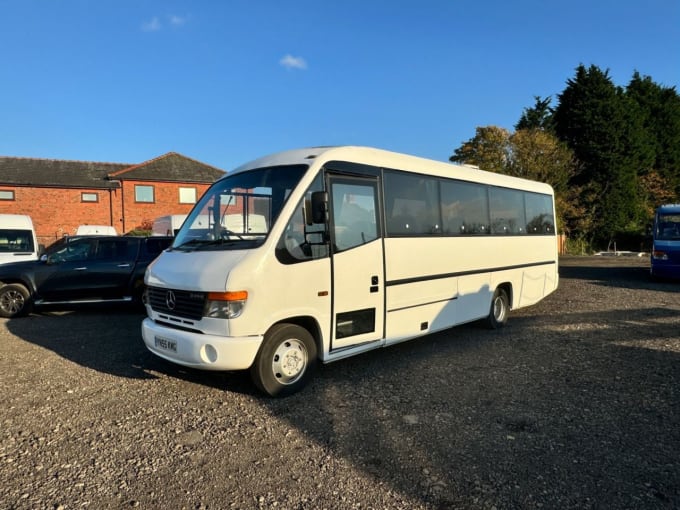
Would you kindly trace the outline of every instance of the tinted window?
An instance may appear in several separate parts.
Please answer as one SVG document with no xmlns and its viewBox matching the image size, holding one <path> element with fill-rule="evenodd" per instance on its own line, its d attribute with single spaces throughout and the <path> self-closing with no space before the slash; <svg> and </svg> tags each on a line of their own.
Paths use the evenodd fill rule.
<svg viewBox="0 0 680 510">
<path fill-rule="evenodd" d="M 489 187 L 490 206 L 491 228 L 492 234 L 504 235 L 519 234 L 526 234 L 526 224 L 524 204 L 524 193 L 521 191 L 503 188 Z"/>
<path fill-rule="evenodd" d="M 93 240 L 89 239 L 76 239 L 71 241 L 67 239 L 64 243 L 62 247 L 51 253 L 48 260 L 51 262 L 80 261 L 88 259 L 92 250 Z"/>
<path fill-rule="evenodd" d="M 100 239 L 98 242 L 95 259 L 104 261 L 109 260 L 132 260 L 136 259 L 138 243 L 136 240 L 123 238 L 108 238 L 106 239 Z"/>
<path fill-rule="evenodd" d="M 0 230 L 0 252 L 30 252 L 34 250 L 34 248 L 32 232 L 28 230 L 10 229 Z"/>
<path fill-rule="evenodd" d="M 554 218 L 553 216 L 552 201 L 550 196 L 533 193 L 525 193 L 526 216 L 527 222 L 527 233 L 531 235 L 546 234 L 555 232 Z"/>
<path fill-rule="evenodd" d="M 416 174 L 385 172 L 384 177 L 386 229 L 388 235 L 421 235 L 441 232 L 441 222 L 439 208 L 439 188 L 437 179 Z"/>
<path fill-rule="evenodd" d="M 489 234 L 489 220 L 487 186 L 460 181 L 444 181 L 441 185 L 441 196 L 443 228 L 444 233 L 456 235 Z"/>
</svg>

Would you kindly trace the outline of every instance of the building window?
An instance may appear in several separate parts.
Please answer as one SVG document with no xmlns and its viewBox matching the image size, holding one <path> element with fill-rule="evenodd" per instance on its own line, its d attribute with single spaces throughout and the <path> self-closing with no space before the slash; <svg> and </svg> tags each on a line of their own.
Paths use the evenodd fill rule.
<svg viewBox="0 0 680 510">
<path fill-rule="evenodd" d="M 135 185 L 135 201 L 145 203 L 154 203 L 154 187 L 150 185 Z"/>
<path fill-rule="evenodd" d="M 84 202 L 99 202 L 99 197 L 98 193 L 88 192 L 82 192 L 81 195 L 81 201 Z"/>
<path fill-rule="evenodd" d="M 0 200 L 4 200 L 11 201 L 15 200 L 15 195 L 13 190 L 0 190 Z"/>
<path fill-rule="evenodd" d="M 196 188 L 179 187 L 179 204 L 192 204 L 196 203 L 197 196 L 197 192 Z"/>
</svg>

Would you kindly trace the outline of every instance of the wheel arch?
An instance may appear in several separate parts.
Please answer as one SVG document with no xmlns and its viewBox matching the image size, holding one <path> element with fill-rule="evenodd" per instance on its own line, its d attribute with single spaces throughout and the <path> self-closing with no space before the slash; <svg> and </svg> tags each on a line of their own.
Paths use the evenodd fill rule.
<svg viewBox="0 0 680 510">
<path fill-rule="evenodd" d="M 508 300 L 509 308 L 512 309 L 514 308 L 513 304 L 514 298 L 513 287 L 511 281 L 504 281 L 506 282 L 499 283 L 494 290 L 494 294 L 496 289 L 503 289 L 506 293 Z"/>
<path fill-rule="evenodd" d="M 317 320 L 311 316 L 296 316 L 283 319 L 271 324 L 267 331 L 271 330 L 275 326 L 281 324 L 291 324 L 299 326 L 308 331 L 314 340 L 317 350 L 317 359 L 322 359 L 323 345 L 322 335 L 320 326 Z"/>
<path fill-rule="evenodd" d="M 25 279 L 17 277 L 11 277 L 9 278 L 3 278 L 0 282 L 0 287 L 11 284 L 18 284 L 23 286 L 27 289 L 29 293 L 32 298 L 36 295 L 35 287 L 30 279 Z"/>
</svg>

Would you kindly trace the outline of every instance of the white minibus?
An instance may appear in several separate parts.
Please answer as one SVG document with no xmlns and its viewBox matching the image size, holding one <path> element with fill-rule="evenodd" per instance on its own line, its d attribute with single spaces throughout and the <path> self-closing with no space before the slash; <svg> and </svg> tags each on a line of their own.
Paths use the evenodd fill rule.
<svg viewBox="0 0 680 510">
<path fill-rule="evenodd" d="M 318 362 L 326 363 L 482 318 L 494 329 L 505 324 L 510 310 L 534 304 L 558 288 L 558 261 L 553 190 L 549 185 L 470 168 L 364 147 L 329 147 L 294 150 L 265 157 L 242 166 L 214 183 L 197 203 L 169 249 L 162 253 L 146 270 L 146 317 L 141 328 L 146 348 L 162 358 L 184 366 L 213 370 L 249 370 L 258 389 L 274 397 L 292 393 L 305 386 Z M 226 228 L 225 216 L 240 215 L 243 219 Z M 200 215 L 210 219 L 198 228 L 192 228 Z M 265 219 L 249 226 L 252 214 Z"/>
<path fill-rule="evenodd" d="M 0 214 L 0 264 L 30 260 L 37 260 L 43 248 L 38 243 L 34 227 L 30 216 L 15 214 Z"/>
</svg>

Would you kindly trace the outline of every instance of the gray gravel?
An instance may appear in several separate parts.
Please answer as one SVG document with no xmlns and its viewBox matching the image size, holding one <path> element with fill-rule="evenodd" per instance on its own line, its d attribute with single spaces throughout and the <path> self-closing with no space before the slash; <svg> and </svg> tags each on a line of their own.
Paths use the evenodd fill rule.
<svg viewBox="0 0 680 510">
<path fill-rule="evenodd" d="M 245 373 L 204 373 L 176 367 L 147 354 L 140 338 L 140 313 L 127 309 L 42 312 L 27 318 L 1 322 L 0 336 L 0 507 L 15 509 L 136 508 L 219 509 L 226 508 L 333 509 L 680 508 L 680 283 L 651 283 L 647 277 L 648 260 L 634 257 L 563 258 L 560 290 L 536 306 L 513 312 L 505 329 L 491 332 L 473 324 L 322 367 L 314 381 L 303 392 L 283 400 L 266 399 L 256 392 Z"/>
</svg>

